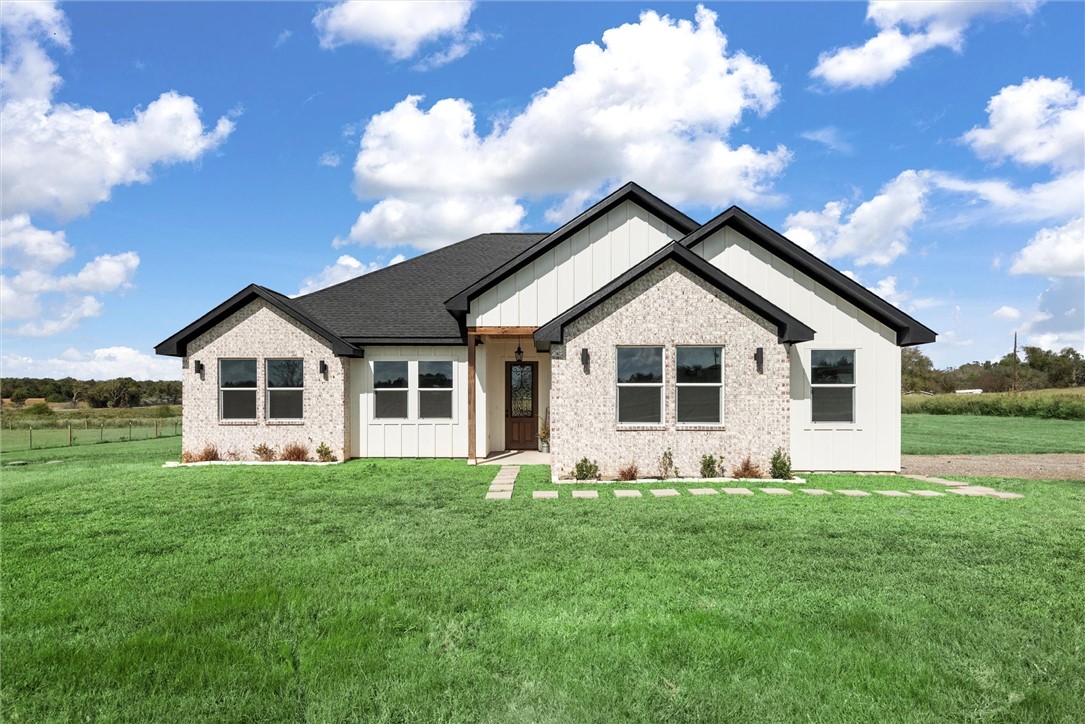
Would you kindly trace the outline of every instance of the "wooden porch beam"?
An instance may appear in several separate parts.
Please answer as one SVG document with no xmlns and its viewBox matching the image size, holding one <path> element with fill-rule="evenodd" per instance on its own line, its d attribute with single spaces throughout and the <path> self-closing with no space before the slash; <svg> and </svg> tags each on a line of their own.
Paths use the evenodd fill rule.
<svg viewBox="0 0 1085 724">
<path fill-rule="evenodd" d="M 486 327 L 474 327 L 468 329 L 468 334 L 475 334 L 480 336 L 501 337 L 528 337 L 534 334 L 538 327 L 526 326 L 488 326 Z"/>
<path fill-rule="evenodd" d="M 473 465 L 477 463 L 476 452 L 476 351 L 477 337 L 475 333 L 469 331 L 467 335 L 468 389 L 468 463 Z"/>
</svg>

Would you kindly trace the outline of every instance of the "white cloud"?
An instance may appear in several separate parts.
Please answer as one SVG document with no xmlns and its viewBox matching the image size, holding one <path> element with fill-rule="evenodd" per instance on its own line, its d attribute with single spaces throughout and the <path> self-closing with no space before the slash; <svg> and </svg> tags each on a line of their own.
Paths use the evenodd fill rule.
<svg viewBox="0 0 1085 724">
<path fill-rule="evenodd" d="M 968 180 L 945 172 L 929 171 L 927 177 L 934 186 L 942 190 L 966 194 L 973 197 L 975 202 L 985 202 L 989 208 L 978 209 L 986 215 L 991 209 L 1017 221 L 1035 221 L 1064 218 L 1082 213 L 1082 200 L 1085 196 L 1085 174 L 1079 171 L 1070 171 L 1049 181 L 1036 183 L 1026 187 L 1016 186 L 1003 179 Z"/>
<path fill-rule="evenodd" d="M 332 168 L 337 167 L 341 164 L 342 159 L 337 153 L 329 151 L 324 153 L 319 157 L 318 162 L 320 166 Z"/>
<path fill-rule="evenodd" d="M 698 6 L 694 22 L 643 12 L 638 21 L 605 31 L 601 44 L 589 43 L 575 49 L 573 72 L 535 95 L 524 111 L 495 123 L 488 135 L 479 135 L 474 110 L 465 99 L 445 98 L 423 109 L 420 96 L 411 96 L 368 121 L 354 166 L 356 195 L 379 201 L 361 215 L 350 236 L 352 242 L 382 245 L 414 244 L 426 248 L 447 244 L 473 233 L 514 229 L 523 217 L 523 199 L 558 195 L 560 208 L 574 194 L 595 196 L 627 180 L 640 180 L 669 201 L 719 207 L 729 202 L 760 203 L 776 200 L 771 186 L 791 157 L 783 145 L 763 153 L 747 145 L 733 146 L 727 137 L 748 111 L 764 115 L 778 103 L 778 86 L 767 67 L 740 52 L 729 53 L 715 13 Z"/>
<path fill-rule="evenodd" d="M 986 127 L 974 127 L 962 137 L 980 158 L 1001 161 L 1008 159 L 1028 166 L 1047 165 L 1059 170 L 1080 169 L 1085 163 L 1085 97 L 1073 87 L 1069 79 L 1040 77 L 1026 80 L 1018 85 L 1005 86 L 987 104 L 988 123 Z"/>
<path fill-rule="evenodd" d="M 926 172 L 907 170 L 883 187 L 878 195 L 861 204 L 848 214 L 847 201 L 828 202 L 821 211 L 802 211 L 791 214 L 785 221 L 784 235 L 818 256 L 828 259 L 846 257 L 858 265 L 887 265 L 906 251 L 911 228 L 923 217 L 927 185 Z"/>
<path fill-rule="evenodd" d="M 1069 346 L 1085 353 L 1085 277 L 1063 277 L 1052 280 L 1052 285 L 1037 298 L 1037 310 L 1021 330 L 1027 343 L 1047 349 L 1060 350 Z"/>
<path fill-rule="evenodd" d="M 829 126 L 803 132 L 799 135 L 804 139 L 820 143 L 830 150 L 848 155 L 852 154 L 854 150 L 852 145 L 845 140 L 840 130 L 833 126 Z"/>
<path fill-rule="evenodd" d="M 867 19 L 880 31 L 862 45 L 840 48 L 820 54 L 817 66 L 809 74 L 835 88 L 873 87 L 889 82 L 900 71 L 908 67 L 915 57 L 936 48 L 945 47 L 961 53 L 966 29 L 980 17 L 996 17 L 1022 13 L 1030 15 L 1039 3 L 1034 0 L 1018 0 L 1014 2 L 999 0 L 965 2 L 899 0 L 895 1 L 873 1 L 868 4 Z"/>
<path fill-rule="evenodd" d="M 1012 274 L 1032 274 L 1055 277 L 1062 276 L 1085 276 L 1085 219 L 1077 218 L 1060 227 L 1040 229 L 1016 256 L 1010 269 Z"/>
<path fill-rule="evenodd" d="M 1013 306 L 1004 305 L 1000 307 L 994 312 L 992 314 L 993 317 L 1002 321 L 1013 322 L 1021 318 L 1021 311 Z"/>
<path fill-rule="evenodd" d="M 466 53 L 466 48 L 456 56 L 452 48 L 464 42 L 466 25 L 473 9 L 473 3 L 468 0 L 417 0 L 410 2 L 395 0 L 369 0 L 365 2 L 345 2 L 320 10 L 313 19 L 322 48 L 330 49 L 353 43 L 366 44 L 388 52 L 394 60 L 403 60 L 415 56 L 423 45 L 444 38 L 451 38 L 453 42 L 449 50 L 444 51 L 450 61 Z"/>
<path fill-rule="evenodd" d="M 301 296 L 377 270 L 383 266 L 380 262 L 374 261 L 366 264 L 349 255 L 344 254 L 339 257 L 334 264 L 326 266 L 318 273 L 303 280 L 301 287 L 295 296 Z M 405 255 L 398 254 L 388 261 L 387 266 L 391 266 L 405 260 Z"/>
<path fill-rule="evenodd" d="M 35 358 L 27 356 L 6 354 L 2 356 L 3 374 L 9 376 L 51 377 L 55 378 L 72 377 L 78 379 L 111 379 L 119 377 L 130 377 L 140 380 L 181 379 L 181 361 L 175 358 L 162 358 L 146 354 L 130 347 L 119 346 L 95 349 L 89 352 L 84 352 L 71 348 L 52 358 Z"/>
<path fill-rule="evenodd" d="M 278 49 L 288 41 L 293 36 L 293 32 L 288 29 L 283 29 L 277 36 L 273 46 L 274 49 Z"/>
<path fill-rule="evenodd" d="M 0 17 L 3 47 L 0 75 L 2 90 L 0 149 L 0 245 L 3 249 L 2 268 L 15 274 L 0 275 L 3 320 L 30 320 L 7 334 L 45 336 L 71 330 L 83 319 L 100 315 L 103 307 L 99 294 L 129 287 L 140 262 L 135 252 L 100 255 L 72 274 L 58 273 L 58 267 L 77 255 L 63 231 L 38 229 L 32 216 L 43 211 L 63 220 L 90 212 L 93 206 L 109 199 L 114 186 L 148 182 L 154 166 L 196 160 L 222 143 L 233 130 L 233 122 L 225 115 L 210 129 L 204 129 L 195 100 L 169 90 L 144 108 L 135 108 L 132 118 L 115 121 L 109 114 L 70 104 L 54 104 L 52 96 L 61 82 L 56 65 L 46 51 L 47 44 L 70 51 L 71 41 L 65 14 L 52 2 L 7 3 Z M 43 294 L 63 294 L 61 299 L 42 300 Z"/>
<path fill-rule="evenodd" d="M 485 35 L 480 32 L 467 32 L 460 34 L 443 50 L 428 55 L 413 66 L 414 70 L 424 71 L 431 70 L 446 65 L 467 55 L 467 53 L 485 39 Z"/>
</svg>

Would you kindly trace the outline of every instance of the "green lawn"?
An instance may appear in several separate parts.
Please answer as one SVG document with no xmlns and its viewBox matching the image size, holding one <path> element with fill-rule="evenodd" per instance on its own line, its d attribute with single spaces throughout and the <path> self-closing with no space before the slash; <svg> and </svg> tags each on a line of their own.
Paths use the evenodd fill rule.
<svg viewBox="0 0 1085 724">
<path fill-rule="evenodd" d="M 1085 714 L 1085 485 L 1054 482 L 991 481 L 1027 496 L 1014 502 L 952 496 L 930 499 L 777 496 L 573 501 L 564 485 L 558 501 L 532 501 L 531 489 L 550 489 L 546 467 L 524 468 L 511 502 L 482 500 L 496 469 L 450 461 L 356 461 L 328 468 L 228 467 L 161 469 L 160 461 L 180 454 L 175 439 L 17 454 L 30 465 L 2 468 L 2 710 L 4 720 L 435 721 L 1080 721 Z M 818 476 L 812 482 L 824 487 L 916 487 L 887 477 Z"/>
<path fill-rule="evenodd" d="M 1085 420 L 1056 420 L 1022 417 L 904 414 L 902 418 L 902 454 L 1024 454 L 1047 453 L 1085 453 Z"/>
</svg>

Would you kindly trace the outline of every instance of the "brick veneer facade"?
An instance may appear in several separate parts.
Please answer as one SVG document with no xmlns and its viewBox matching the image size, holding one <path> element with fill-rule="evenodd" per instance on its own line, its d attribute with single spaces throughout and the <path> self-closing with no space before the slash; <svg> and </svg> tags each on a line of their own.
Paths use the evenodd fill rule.
<svg viewBox="0 0 1085 724">
<path fill-rule="evenodd" d="M 770 458 L 776 448 L 790 449 L 789 347 L 777 341 L 776 327 L 672 261 L 666 262 L 566 327 L 564 344 L 552 346 L 551 429 L 551 462 L 554 475 L 570 478 L 575 462 L 583 457 L 598 461 L 602 476 L 612 478 L 621 467 L 636 461 L 642 477 L 657 474 L 660 455 L 670 447 L 676 468 L 684 475 L 698 475 L 702 454 L 724 455 L 727 472 L 748 454 L 767 472 Z M 676 426 L 674 374 L 676 345 L 719 345 L 723 346 L 724 426 L 686 428 Z M 664 347 L 664 423 L 658 427 L 619 428 L 616 413 L 616 350 L 617 345 L 651 345 Z M 753 355 L 759 346 L 764 350 L 763 374 L 757 371 Z M 581 348 L 590 350 L 589 373 L 585 373 L 581 360 Z"/>
<path fill-rule="evenodd" d="M 232 451 L 242 459 L 253 459 L 252 448 L 260 444 L 281 448 L 290 442 L 307 445 L 313 457 L 318 444 L 326 443 L 340 460 L 349 456 L 349 412 L 346 392 L 349 388 L 349 359 L 334 356 L 327 342 L 259 298 L 190 342 L 183 363 L 183 450 L 198 451 L 210 443 L 216 445 L 223 458 Z M 250 422 L 219 422 L 219 358 L 257 359 L 257 420 Z M 269 421 L 266 416 L 265 359 L 300 358 L 304 360 L 303 420 L 294 422 Z M 193 362 L 199 360 L 205 367 L 203 378 L 195 373 Z M 319 373 L 320 360 L 328 365 L 327 378 Z"/>
</svg>

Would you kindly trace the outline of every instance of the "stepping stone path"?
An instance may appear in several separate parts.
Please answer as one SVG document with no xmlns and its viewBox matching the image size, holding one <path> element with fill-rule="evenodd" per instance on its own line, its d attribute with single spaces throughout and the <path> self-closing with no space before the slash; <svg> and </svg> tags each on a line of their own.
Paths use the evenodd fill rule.
<svg viewBox="0 0 1085 724">
<path fill-rule="evenodd" d="M 877 493 L 877 494 L 889 497 L 911 497 L 908 493 L 900 491 L 894 490 L 878 490 L 873 492 Z"/>
<path fill-rule="evenodd" d="M 502 466 L 493 481 L 484 498 L 488 500 L 510 500 L 512 495 L 514 483 L 519 472 L 519 466 Z"/>
<path fill-rule="evenodd" d="M 695 496 L 708 495 L 718 495 L 718 491 L 712 488 L 693 488 L 689 490 L 690 494 Z"/>
<path fill-rule="evenodd" d="M 871 495 L 869 492 L 858 490 L 838 490 L 834 492 L 847 496 L 852 497 L 863 497 Z"/>
<path fill-rule="evenodd" d="M 772 495 L 791 495 L 792 491 L 782 488 L 759 488 L 764 493 Z"/>
<path fill-rule="evenodd" d="M 813 495 L 817 496 L 822 495 L 831 495 L 830 491 L 820 489 L 816 489 L 800 488 L 800 491 L 809 495 Z"/>
<path fill-rule="evenodd" d="M 679 496 L 679 492 L 675 489 L 651 489 L 650 491 L 654 497 L 672 497 Z"/>
<path fill-rule="evenodd" d="M 746 488 L 731 488 L 723 488 L 723 492 L 730 495 L 753 495 L 753 492 Z"/>
<path fill-rule="evenodd" d="M 912 490 L 908 491 L 913 495 L 923 497 L 944 497 L 945 493 L 935 491 L 925 490 Z"/>
<path fill-rule="evenodd" d="M 615 498 L 638 498 L 642 497 L 642 493 L 638 490 L 633 490 L 624 489 L 620 490 L 613 490 Z"/>
</svg>

